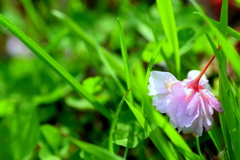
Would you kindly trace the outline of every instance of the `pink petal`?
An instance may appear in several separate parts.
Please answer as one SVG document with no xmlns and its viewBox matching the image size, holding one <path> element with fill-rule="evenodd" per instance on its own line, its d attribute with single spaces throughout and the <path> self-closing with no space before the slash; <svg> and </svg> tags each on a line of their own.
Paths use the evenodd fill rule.
<svg viewBox="0 0 240 160">
<path fill-rule="evenodd" d="M 183 104 L 185 103 L 181 104 L 186 106 L 185 107 L 181 107 L 181 109 L 177 114 L 179 125 L 181 127 L 186 127 L 184 126 L 188 127 L 191 126 L 194 120 L 199 117 L 199 111 L 197 106 L 199 103 L 199 97 L 200 97 L 199 93 L 195 93 L 193 96 L 193 97 L 189 103 L 187 103 Z"/>
<path fill-rule="evenodd" d="M 200 103 L 198 103 L 196 107 L 196 110 L 198 114 L 197 118 L 195 119 L 194 120 L 191 125 L 192 126 L 187 126 L 183 129 L 183 133 L 188 133 L 193 132 L 200 136 L 202 135 L 203 127 L 202 123 L 203 121 L 201 117 L 200 107 Z"/>
<path fill-rule="evenodd" d="M 149 83 L 148 88 L 150 92 L 149 95 L 155 95 L 161 93 L 169 93 L 169 92 L 165 87 L 164 85 L 166 80 L 169 79 L 177 80 L 171 73 L 167 72 L 152 71 L 150 74 L 149 81 Z"/>
<path fill-rule="evenodd" d="M 204 89 L 200 92 L 204 95 L 202 96 L 204 100 L 209 101 L 209 103 L 208 101 L 209 105 L 217 111 L 219 112 L 223 112 L 221 104 L 218 100 L 219 99 L 216 99 L 212 93 L 208 90 L 204 90 Z"/>
<path fill-rule="evenodd" d="M 201 105 L 202 112 L 202 116 L 201 116 L 203 120 L 203 125 L 207 131 L 211 129 L 213 124 L 213 120 L 212 115 L 213 111 L 209 108 L 212 108 L 207 104 L 209 103 L 201 98 L 201 103 L 202 107 Z"/>
<path fill-rule="evenodd" d="M 200 97 L 200 93 L 196 92 L 192 97 L 190 100 L 190 103 L 188 105 L 186 110 L 186 114 L 191 115 L 192 115 L 195 110 L 197 105 L 199 102 Z"/>
</svg>

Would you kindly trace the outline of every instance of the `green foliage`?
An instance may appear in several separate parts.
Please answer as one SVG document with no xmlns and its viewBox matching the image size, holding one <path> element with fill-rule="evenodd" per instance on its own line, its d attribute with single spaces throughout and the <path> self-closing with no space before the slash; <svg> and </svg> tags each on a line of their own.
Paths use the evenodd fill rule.
<svg viewBox="0 0 240 160">
<path fill-rule="evenodd" d="M 179 49 L 179 45 L 176 28 L 176 22 L 175 22 L 173 9 L 171 1 L 157 0 L 157 4 L 160 15 L 161 20 L 164 31 L 166 35 L 168 41 L 171 45 L 172 48 L 174 52 L 175 63 L 176 69 L 176 74 L 179 75 L 180 69 L 180 60 Z"/>
<path fill-rule="evenodd" d="M 240 38 L 240 33 L 228 25 L 228 0 L 223 0 L 220 17 L 220 22 L 208 17 L 194 0 L 187 4 L 179 0 L 133 1 L 85 1 L 71 0 L 60 3 L 56 1 L 37 1 L 29 0 L 13 1 L 2 0 L 0 4 L 0 23 L 4 26 L 0 28 L 0 127 L 0 159 L 36 159 L 45 160 L 76 159 L 92 160 L 99 159 L 110 160 L 137 159 L 141 160 L 150 159 L 206 159 L 215 157 L 222 159 L 240 159 L 239 147 L 240 119 L 239 66 L 240 60 L 236 43 Z M 188 70 L 200 69 L 213 51 L 217 61 L 208 72 L 209 81 L 216 95 L 222 104 L 224 112 L 218 115 L 214 115 L 215 122 L 211 130 L 199 137 L 192 134 L 183 135 L 171 126 L 168 116 L 158 112 L 152 104 L 152 97 L 148 96 L 148 78 L 152 70 L 169 71 L 181 80 L 186 77 Z"/>
</svg>

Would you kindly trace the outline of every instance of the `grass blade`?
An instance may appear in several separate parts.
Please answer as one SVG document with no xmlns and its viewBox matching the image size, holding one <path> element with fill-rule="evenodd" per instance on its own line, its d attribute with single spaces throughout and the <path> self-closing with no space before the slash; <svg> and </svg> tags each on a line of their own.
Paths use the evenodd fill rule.
<svg viewBox="0 0 240 160">
<path fill-rule="evenodd" d="M 202 153 L 200 148 L 199 137 L 197 135 L 196 139 L 196 143 L 198 152 L 202 160 L 206 160 L 205 159 Z"/>
<path fill-rule="evenodd" d="M 177 159 L 178 156 L 173 146 L 172 145 L 166 138 L 158 129 L 152 130 L 152 128 L 151 128 L 146 120 L 140 112 L 140 111 L 135 108 L 129 101 L 125 100 L 131 110 L 135 116 L 139 123 L 145 131 L 148 136 L 149 134 L 150 138 L 155 145 L 163 156 L 167 159 Z"/>
<path fill-rule="evenodd" d="M 93 156 L 99 160 L 124 160 L 123 158 L 110 152 L 106 149 L 98 146 L 96 145 L 91 144 L 78 140 L 74 138 L 69 139 L 76 145 L 83 150 Z"/>
<path fill-rule="evenodd" d="M 128 60 L 128 55 L 126 46 L 125 41 L 125 40 L 122 27 L 119 19 L 117 19 L 118 29 L 119 36 L 121 49 L 123 61 L 124 61 L 124 65 L 125 73 L 126 77 L 127 89 L 131 89 L 130 88 L 132 84 L 130 69 L 129 63 Z M 133 99 L 132 92 L 130 92 L 129 95 L 130 102 L 133 103 Z"/>
<path fill-rule="evenodd" d="M 222 3 L 221 13 L 220 18 L 220 30 L 225 37 L 227 36 L 227 32 L 228 20 L 228 0 L 223 0 Z"/>
<path fill-rule="evenodd" d="M 217 38 L 222 48 L 223 52 L 225 55 L 229 60 L 231 64 L 238 76 L 239 78 L 240 76 L 240 69 L 239 71 L 240 58 L 237 52 L 234 48 L 230 43 L 221 33 L 211 22 L 207 17 L 202 10 L 194 0 L 190 0 L 191 2 L 199 12 L 199 13 L 203 18 L 209 25 L 211 29 Z"/>
<path fill-rule="evenodd" d="M 89 94 L 78 82 L 74 77 L 73 77 L 61 66 L 47 53 L 31 39 L 25 34 L 15 25 L 11 22 L 5 17 L 1 14 L 0 15 L 0 23 L 4 26 L 12 33 L 17 37 L 34 53 L 51 68 L 54 70 L 63 78 L 80 94 L 85 98 L 100 112 L 106 117 L 109 119 L 111 119 L 111 115 L 109 111 L 98 102 L 93 95 Z"/>
<path fill-rule="evenodd" d="M 197 154 L 193 153 L 187 144 L 180 135 L 164 117 L 164 116 L 160 114 L 156 111 L 153 112 L 154 115 L 153 115 L 155 119 L 156 120 L 158 125 L 164 132 L 172 142 L 177 150 L 187 159 L 191 160 L 194 159 L 200 159 L 200 158 Z"/>
<path fill-rule="evenodd" d="M 47 26 L 44 20 L 43 19 L 38 13 L 34 7 L 33 2 L 30 0 L 21 0 L 22 4 L 23 4 L 24 8 L 27 12 L 31 19 L 35 26 L 39 31 L 46 32 Z M 42 25 L 39 25 L 40 24 Z"/>
<path fill-rule="evenodd" d="M 227 33 L 237 39 L 240 40 L 240 33 L 232 28 L 228 26 L 227 27 Z M 213 23 L 218 29 L 220 26 L 220 22 L 217 21 L 210 18 L 208 18 L 210 22 L 211 20 L 212 25 Z"/>
<path fill-rule="evenodd" d="M 145 78 L 145 84 L 148 84 L 148 79 L 150 75 L 150 71 L 151 71 L 155 60 L 157 56 L 157 52 L 158 54 L 160 50 L 162 45 L 165 40 L 165 38 L 159 41 L 157 46 L 153 54 L 148 66 Z"/>
<path fill-rule="evenodd" d="M 112 144 L 113 140 L 113 135 L 117 122 L 118 118 L 122 108 L 122 106 L 126 96 L 129 94 L 130 90 L 123 96 L 123 97 L 120 102 L 118 106 L 112 121 L 110 129 L 109 138 L 109 148 L 110 152 L 114 153 L 113 142 Z"/>
<path fill-rule="evenodd" d="M 238 153 L 234 152 L 235 149 L 236 151 L 239 147 L 238 143 L 240 143 L 238 138 L 239 136 L 237 128 L 238 128 L 237 123 L 237 119 L 239 111 L 239 108 L 235 107 L 237 106 L 236 101 L 230 88 L 230 85 L 227 78 L 226 71 L 225 67 L 222 67 L 222 60 L 220 56 L 222 54 L 223 54 L 221 50 L 219 51 L 209 36 L 207 34 L 208 38 L 208 39 L 217 58 L 218 59 L 220 72 L 219 74 L 220 80 L 220 99 L 223 107 L 224 113 L 225 114 L 220 114 L 220 118 L 222 129 L 223 135 L 226 145 L 227 150 L 227 154 L 230 159 L 236 159 Z M 226 122 L 227 119 L 227 124 Z"/>
<path fill-rule="evenodd" d="M 174 15 L 174 13 L 171 0 L 157 0 L 156 3 L 157 1 L 158 10 L 160 14 L 160 16 L 164 31 L 166 35 L 167 40 L 169 41 L 172 46 L 174 52 L 174 56 L 176 69 L 176 73 L 177 77 L 179 76 L 180 72 L 180 63 L 179 46 L 177 34 L 176 25 Z"/>
<path fill-rule="evenodd" d="M 58 33 L 57 33 L 53 39 L 46 45 L 48 46 L 45 46 L 45 51 L 49 53 L 50 51 L 51 53 L 51 51 L 64 37 L 69 33 L 69 29 L 65 28 L 63 29 Z"/>
<path fill-rule="evenodd" d="M 93 38 L 86 34 L 84 30 L 80 27 L 71 19 L 63 13 L 59 11 L 53 9 L 52 14 L 62 21 L 75 33 L 80 37 L 82 38 L 82 39 L 85 43 L 89 51 L 90 57 L 93 60 L 91 61 L 96 61 L 96 59 L 93 53 L 96 52 L 99 57 L 108 71 L 110 75 L 111 75 L 118 86 L 122 93 L 123 94 L 125 94 L 126 91 L 120 82 L 116 74 L 110 65 L 109 61 L 108 60 L 103 53 L 100 47 L 93 39 Z M 94 65 L 97 71 L 99 71 L 98 66 Z M 101 76 L 101 73 L 97 73 L 100 74 Z M 96 64 L 96 63 L 97 62 L 93 63 Z"/>
</svg>

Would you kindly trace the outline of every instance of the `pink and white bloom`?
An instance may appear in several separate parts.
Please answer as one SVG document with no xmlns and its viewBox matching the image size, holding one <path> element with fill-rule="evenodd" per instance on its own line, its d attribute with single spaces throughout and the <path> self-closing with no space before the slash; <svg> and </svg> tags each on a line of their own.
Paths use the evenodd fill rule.
<svg viewBox="0 0 240 160">
<path fill-rule="evenodd" d="M 210 130 L 213 124 L 213 119 L 212 117 L 214 108 L 217 112 L 222 112 L 221 104 L 214 96 L 210 91 L 210 86 L 208 85 L 208 81 L 205 75 L 203 74 L 205 71 L 201 72 L 199 71 L 193 70 L 188 73 L 187 79 L 180 81 L 175 78 L 171 73 L 167 72 L 151 71 L 150 75 L 148 88 L 150 92 L 149 95 L 153 95 L 153 105 L 162 113 L 166 113 L 170 118 L 170 122 L 174 128 L 178 128 L 179 132 L 187 133 L 194 132 L 201 137 L 204 127 L 206 131 Z"/>
</svg>

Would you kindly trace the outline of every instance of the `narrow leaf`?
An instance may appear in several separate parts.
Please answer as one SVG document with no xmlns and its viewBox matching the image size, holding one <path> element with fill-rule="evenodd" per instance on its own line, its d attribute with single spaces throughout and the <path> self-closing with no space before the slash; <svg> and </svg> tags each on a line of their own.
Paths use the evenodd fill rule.
<svg viewBox="0 0 240 160">
<path fill-rule="evenodd" d="M 13 34 L 18 38 L 34 53 L 51 68 L 54 70 L 71 85 L 74 89 L 91 103 L 92 103 L 94 107 L 98 110 L 105 116 L 110 119 L 111 119 L 111 115 L 109 111 L 97 101 L 95 97 L 87 92 L 79 83 L 76 79 L 72 76 L 61 66 L 47 53 L 31 39 L 24 33 L 15 25 L 5 17 L 1 14 L 0 15 L 0 23 L 4 26 Z"/>
<path fill-rule="evenodd" d="M 175 21 L 173 8 L 172 5 L 172 1 L 170 0 L 157 0 L 156 3 L 157 1 L 158 10 L 160 14 L 160 17 L 164 31 L 166 35 L 167 40 L 169 41 L 172 46 L 174 52 L 174 56 L 176 69 L 176 75 L 179 75 L 180 73 L 180 63 L 179 46 L 177 34 L 176 25 Z"/>
<path fill-rule="evenodd" d="M 128 55 L 126 46 L 125 41 L 125 40 L 122 27 L 119 19 L 117 19 L 118 29 L 119 36 L 121 49 L 123 61 L 124 61 L 125 76 L 126 76 L 127 89 L 131 89 L 130 88 L 132 84 L 130 69 L 129 63 L 128 60 Z M 130 102 L 133 103 L 133 99 L 132 92 L 130 92 L 129 95 Z"/>
<path fill-rule="evenodd" d="M 112 153 L 107 150 L 107 149 L 100 147 L 99 146 L 88 143 L 78 140 L 74 138 L 69 139 L 76 145 L 83 150 L 96 158 L 96 159 L 101 160 L 125 160 L 119 156 Z"/>
</svg>

